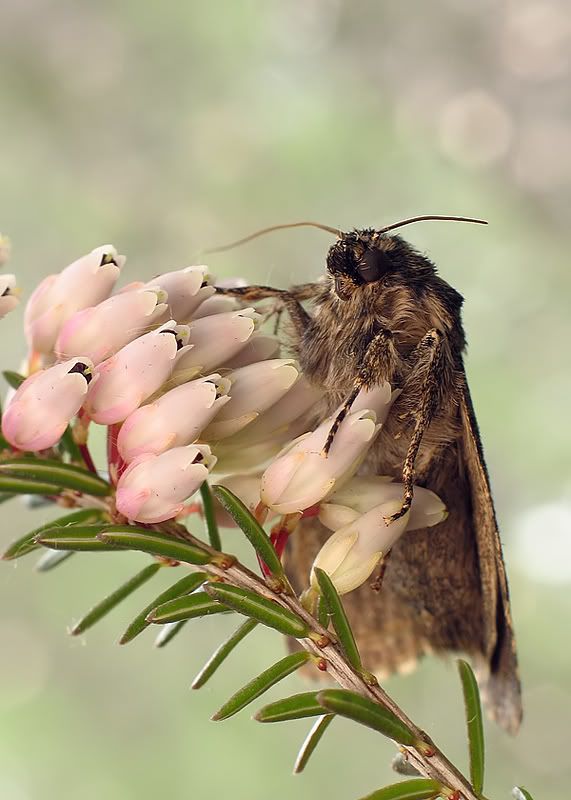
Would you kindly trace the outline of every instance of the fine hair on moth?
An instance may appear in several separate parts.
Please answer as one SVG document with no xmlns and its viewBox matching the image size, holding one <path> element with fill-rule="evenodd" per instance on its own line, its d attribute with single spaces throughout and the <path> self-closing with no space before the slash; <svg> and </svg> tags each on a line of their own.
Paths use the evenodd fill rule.
<svg viewBox="0 0 571 800">
<path fill-rule="evenodd" d="M 435 264 L 394 231 L 409 224 L 429 220 L 446 220 L 486 224 L 485 220 L 447 215 L 420 215 L 382 227 L 348 231 L 309 221 L 275 225 L 209 252 L 221 252 L 271 232 L 296 227 L 316 227 L 336 237 L 327 254 L 324 278 L 284 289 L 258 285 L 216 289 L 250 303 L 273 297 L 278 311 L 288 314 L 287 344 L 307 379 L 322 392 L 316 423 L 339 407 L 322 454 L 326 456 L 339 426 L 361 389 L 370 389 L 386 381 L 400 392 L 379 435 L 358 474 L 389 476 L 405 484 L 401 506 L 386 522 L 394 521 L 409 510 L 415 485 L 432 490 L 444 501 L 449 515 L 434 527 L 408 531 L 396 542 L 382 564 L 375 592 L 366 583 L 344 597 L 344 603 L 366 665 L 380 675 L 406 670 L 425 654 L 464 653 L 473 660 L 484 700 L 492 717 L 505 729 L 515 734 L 522 718 L 521 690 L 505 566 L 483 449 L 464 367 L 466 340 L 461 317 L 462 295 L 438 275 Z M 296 590 L 305 586 L 314 559 L 329 532 L 316 517 L 302 518 L 285 551 L 286 569 Z"/>
</svg>

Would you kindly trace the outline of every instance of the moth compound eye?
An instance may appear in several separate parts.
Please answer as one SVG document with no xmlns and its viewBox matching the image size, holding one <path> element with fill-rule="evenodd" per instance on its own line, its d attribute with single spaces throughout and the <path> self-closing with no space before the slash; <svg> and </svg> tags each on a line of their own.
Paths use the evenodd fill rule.
<svg viewBox="0 0 571 800">
<path fill-rule="evenodd" d="M 389 257 L 382 251 L 378 249 L 367 249 L 363 255 L 357 266 L 357 270 L 360 277 L 367 283 L 373 282 L 379 280 L 385 273 L 391 269 L 391 262 Z"/>
</svg>

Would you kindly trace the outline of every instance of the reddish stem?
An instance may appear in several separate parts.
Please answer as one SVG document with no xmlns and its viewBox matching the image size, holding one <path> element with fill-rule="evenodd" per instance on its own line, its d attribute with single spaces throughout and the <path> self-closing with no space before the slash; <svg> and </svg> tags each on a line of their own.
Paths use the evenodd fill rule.
<svg viewBox="0 0 571 800">
<path fill-rule="evenodd" d="M 87 444 L 79 444 L 78 447 L 81 454 L 84 462 L 88 470 L 97 475 L 97 470 L 89 450 Z"/>
<path fill-rule="evenodd" d="M 115 486 L 127 466 L 126 462 L 122 458 L 117 447 L 118 434 L 121 426 L 120 422 L 107 427 L 107 455 L 109 475 L 112 482 Z"/>
</svg>

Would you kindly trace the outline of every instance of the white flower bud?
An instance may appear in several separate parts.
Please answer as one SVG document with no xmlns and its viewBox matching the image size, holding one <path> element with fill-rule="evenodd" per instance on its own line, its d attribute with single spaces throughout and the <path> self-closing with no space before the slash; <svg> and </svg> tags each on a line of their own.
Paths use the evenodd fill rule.
<svg viewBox="0 0 571 800">
<path fill-rule="evenodd" d="M 2 419 L 2 433 L 9 443 L 20 450 L 33 451 L 45 450 L 58 442 L 70 421 L 77 413 L 85 399 L 89 383 L 93 383 L 92 376 L 92 363 L 87 359 L 76 358 L 35 373 L 24 381 L 12 397 Z"/>
<path fill-rule="evenodd" d="M 279 357 L 280 343 L 277 337 L 255 332 L 250 338 L 245 345 L 233 358 L 229 359 L 225 362 L 225 367 L 231 369 L 237 369 L 255 363 Z"/>
<path fill-rule="evenodd" d="M 192 266 L 162 274 L 154 278 L 146 284 L 146 288 L 159 287 L 166 291 L 168 295 L 168 313 L 170 317 L 180 322 L 187 322 L 201 304 L 215 293 L 215 288 L 209 283 L 208 269 L 205 265 Z"/>
<path fill-rule="evenodd" d="M 14 274 L 0 274 L 0 319 L 2 318 L 16 307 L 19 302 L 19 291 L 16 286 L 16 279 Z"/>
<path fill-rule="evenodd" d="M 129 343 L 116 354 L 100 364 L 94 370 L 97 380 L 88 393 L 85 405 L 86 411 L 95 422 L 106 425 L 110 425 L 124 420 L 147 399 L 158 390 L 171 374 L 179 352 L 184 353 L 189 332 L 187 326 L 178 326 L 172 320 L 159 328 Z"/>
<path fill-rule="evenodd" d="M 82 354 L 86 355 L 96 364 L 113 355 L 124 346 L 149 330 L 156 316 L 164 314 L 167 307 L 163 300 L 167 296 L 160 288 L 145 290 L 138 290 L 115 295 L 97 305 L 77 312 L 65 322 L 59 333 L 55 347 L 56 355 L 61 358 Z"/>
<path fill-rule="evenodd" d="M 158 455 L 143 455 L 133 461 L 121 476 L 117 485 L 116 504 L 118 511 L 131 520 L 149 524 L 161 522 L 173 518 L 183 510 L 185 501 L 196 491 L 208 476 L 209 471 L 217 461 L 207 445 L 193 445 L 177 447 Z"/>
<path fill-rule="evenodd" d="M 118 438 L 118 450 L 124 460 L 129 463 L 141 455 L 148 453 L 157 455 L 170 448 L 189 444 L 197 439 L 203 430 L 229 400 L 228 392 L 231 381 L 214 374 L 179 386 L 169 391 L 153 402 L 139 408 L 129 415 L 122 426 Z"/>
<path fill-rule="evenodd" d="M 239 302 L 236 298 L 226 295 L 218 294 L 214 294 L 202 302 L 192 314 L 192 319 L 196 320 L 216 314 L 228 313 L 243 308 L 244 304 Z"/>
<path fill-rule="evenodd" d="M 387 525 L 385 520 L 398 511 L 401 505 L 400 501 L 390 501 L 376 507 L 333 534 L 325 543 L 316 557 L 312 568 L 311 579 L 312 586 L 317 589 L 318 585 L 314 570 L 318 566 L 328 574 L 339 594 L 344 594 L 356 588 L 369 578 L 379 561 L 390 549 L 394 543 L 407 528 L 409 513 Z"/>
<path fill-rule="evenodd" d="M 274 359 L 248 365 L 234 371 L 227 376 L 230 383 L 230 400 L 204 432 L 203 436 L 207 440 L 217 440 L 225 438 L 244 428 L 275 403 L 288 391 L 299 377 L 299 371 L 292 359 Z"/>
</svg>

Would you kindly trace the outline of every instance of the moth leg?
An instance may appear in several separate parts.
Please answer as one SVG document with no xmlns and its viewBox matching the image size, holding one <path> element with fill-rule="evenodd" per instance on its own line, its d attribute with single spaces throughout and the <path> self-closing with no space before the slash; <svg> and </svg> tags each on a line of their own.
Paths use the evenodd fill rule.
<svg viewBox="0 0 571 800">
<path fill-rule="evenodd" d="M 305 284 L 295 285 L 286 290 L 263 285 L 254 285 L 242 287 L 215 287 L 217 294 L 242 298 L 247 301 L 256 301 L 272 297 L 280 298 L 291 297 L 298 301 L 310 299 L 316 295 L 318 287 L 318 283 L 309 283 Z"/>
<path fill-rule="evenodd" d="M 439 383 L 440 367 L 442 361 L 443 337 L 437 329 L 431 329 L 422 339 L 417 347 L 418 359 L 415 370 L 424 374 L 419 393 L 421 399 L 420 405 L 415 414 L 415 425 L 402 470 L 402 481 L 404 485 L 403 499 L 401 507 L 396 513 L 384 519 L 387 525 L 397 520 L 409 511 L 413 497 L 413 487 L 415 474 L 414 467 L 423 436 L 429 425 L 435 410 L 440 389 Z"/>
<path fill-rule="evenodd" d="M 361 368 L 351 391 L 336 416 L 330 429 L 321 454 L 327 456 L 330 450 L 339 427 L 349 412 L 353 403 L 362 389 L 371 388 L 380 382 L 380 376 L 392 376 L 397 362 L 397 352 L 393 340 L 393 335 L 390 330 L 382 328 L 370 341 L 367 347 Z"/>
</svg>

